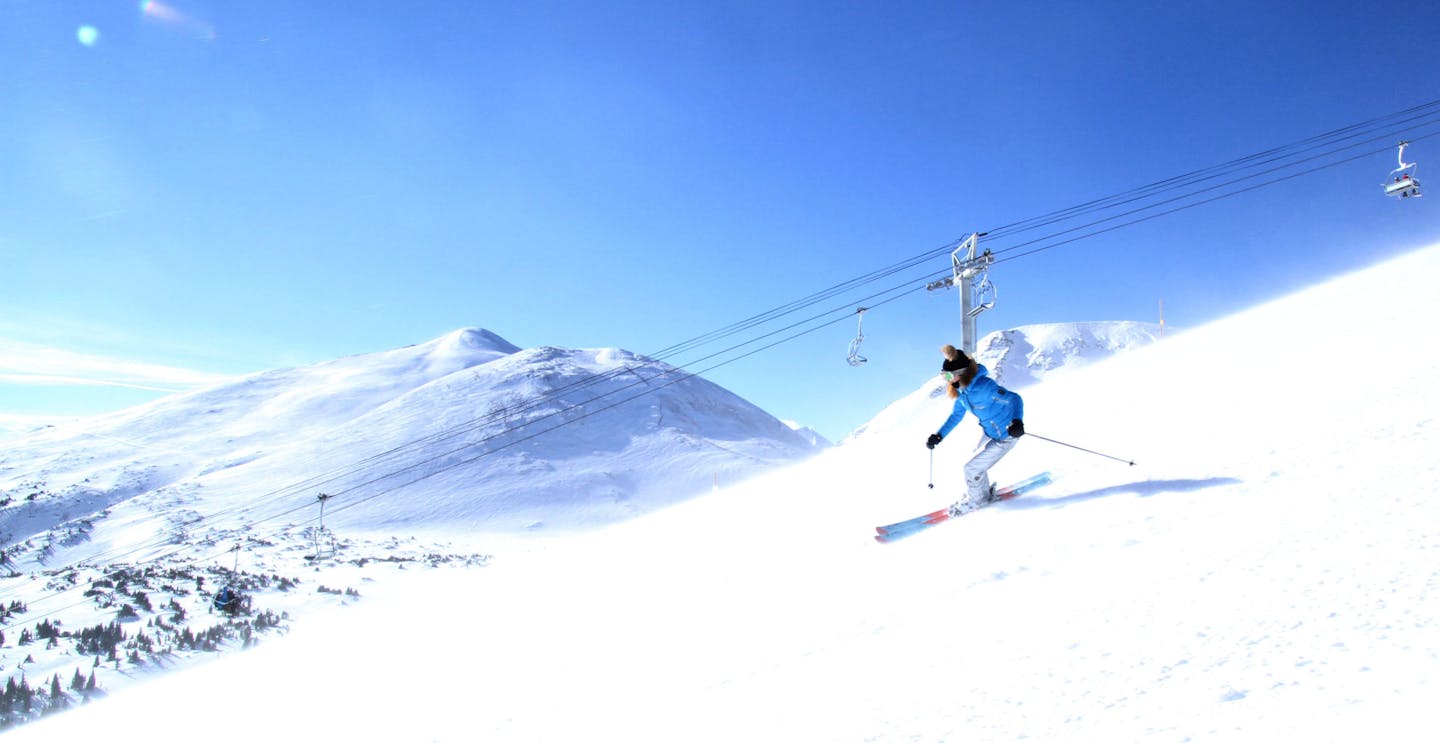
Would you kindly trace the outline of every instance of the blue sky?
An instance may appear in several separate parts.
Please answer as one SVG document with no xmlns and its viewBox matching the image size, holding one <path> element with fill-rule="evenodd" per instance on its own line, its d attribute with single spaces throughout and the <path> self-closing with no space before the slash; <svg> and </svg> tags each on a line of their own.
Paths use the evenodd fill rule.
<svg viewBox="0 0 1440 743">
<path fill-rule="evenodd" d="M 403 346 L 467 326 L 486 327 L 520 346 L 617 347 L 649 354 L 962 238 L 1440 99 L 1434 38 L 1440 6 L 1342 2 L 1040 3 L 627 3 L 129 2 L 9 0 L 0 10 L 0 415 L 89 415 L 220 377 Z M 1398 203 L 1379 194 L 1393 150 L 995 266 L 999 305 L 981 318 L 981 332 L 1036 322 L 1155 320 L 1161 300 L 1169 326 L 1191 327 L 1310 283 L 1440 239 L 1436 200 Z M 938 369 L 936 347 L 960 339 L 956 294 L 918 292 L 866 313 L 863 368 L 844 363 L 856 323 L 848 319 L 705 374 L 777 415 L 839 438 Z M 947 269 L 945 256 L 869 288 L 873 291 Z M 1406 159 L 1440 165 L 1440 137 L 1416 141 Z M 798 316 L 859 301 L 861 290 Z"/>
</svg>

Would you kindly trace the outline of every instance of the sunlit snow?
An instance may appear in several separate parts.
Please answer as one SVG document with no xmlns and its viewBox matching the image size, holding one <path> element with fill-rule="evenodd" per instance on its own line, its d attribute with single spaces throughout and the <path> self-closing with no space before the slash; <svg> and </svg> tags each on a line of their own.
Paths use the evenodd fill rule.
<svg viewBox="0 0 1440 743">
<path fill-rule="evenodd" d="M 191 736 L 204 740 L 569 741 L 1321 741 L 1424 740 L 1433 734 L 1440 654 L 1440 355 L 1433 329 L 1440 312 L 1440 247 L 1431 247 L 1026 388 L 1027 431 L 1136 462 L 1133 466 L 1030 437 L 995 468 L 1000 483 L 1049 469 L 1057 479 L 1046 488 L 887 546 L 872 541 L 873 527 L 936 508 L 961 496 L 959 469 L 978 430 L 968 421 L 930 455 L 922 443 L 949 413 L 932 377 L 845 444 L 783 471 L 592 533 L 509 546 L 488 568 L 423 570 L 376 585 L 360 603 L 304 618 L 289 635 L 8 733 L 18 740 L 102 740 L 114 735 Z"/>
</svg>

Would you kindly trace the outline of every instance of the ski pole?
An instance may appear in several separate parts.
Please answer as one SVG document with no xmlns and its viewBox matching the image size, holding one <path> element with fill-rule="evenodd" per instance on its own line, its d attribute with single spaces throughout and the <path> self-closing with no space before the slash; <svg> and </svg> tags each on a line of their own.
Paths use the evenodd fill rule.
<svg viewBox="0 0 1440 743">
<path fill-rule="evenodd" d="M 1094 451 L 1070 444 L 1064 442 L 1058 441 L 1025 431 L 1025 435 L 1034 437 L 1052 443 L 1057 444 L 1082 451 L 1099 456 L 1126 463 L 1131 466 L 1135 465 L 1134 461 L 1128 460 Z"/>
<path fill-rule="evenodd" d="M 930 468 L 928 488 L 933 489 L 934 486 L 933 481 L 933 468 L 934 458 L 933 447 L 930 450 Z"/>
</svg>

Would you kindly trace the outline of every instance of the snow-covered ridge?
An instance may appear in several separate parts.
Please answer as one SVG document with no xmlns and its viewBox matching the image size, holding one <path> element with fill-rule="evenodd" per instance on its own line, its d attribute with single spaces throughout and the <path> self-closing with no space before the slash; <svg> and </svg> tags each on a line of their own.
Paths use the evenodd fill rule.
<svg viewBox="0 0 1440 743">
<path fill-rule="evenodd" d="M 490 331 L 464 328 L 422 344 L 300 367 L 263 372 L 19 439 L 0 454 L 0 535 L 7 544 L 40 538 L 64 522 L 110 509 L 140 508 L 162 516 L 181 507 L 197 514 L 238 508 L 253 520 L 324 491 L 339 495 L 334 525 L 370 531 L 458 527 L 486 531 L 528 530 L 543 525 L 582 527 L 614 522 L 700 494 L 818 450 L 809 440 L 729 391 L 663 363 L 617 349 L 519 348 Z M 95 541 L 104 539 L 105 518 L 94 523 Z"/>
<path fill-rule="evenodd" d="M 1082 368 L 1111 357 L 1151 345 L 1162 338 L 1160 326 L 1132 321 L 1027 324 L 1013 329 L 990 332 L 977 343 L 976 359 L 988 369 L 991 378 L 1020 391 L 1066 372 Z M 932 432 L 943 422 L 943 415 L 933 420 L 921 417 L 921 428 L 913 428 L 920 412 L 937 410 L 936 400 L 945 393 L 938 375 L 941 360 L 937 352 L 933 375 L 927 375 L 916 390 L 888 406 L 846 438 L 845 442 L 868 438 L 901 427 L 912 431 L 911 436 Z M 948 405 L 938 405 L 939 410 L 948 412 Z"/>
<path fill-rule="evenodd" d="M 1162 337 L 1162 327 L 1156 324 L 1127 321 L 1036 324 L 989 333 L 977 343 L 977 359 L 989 368 L 992 378 L 1009 387 L 1022 389 L 1042 381 L 1059 371 L 1076 369 L 1121 353 L 1154 343 Z"/>
</svg>

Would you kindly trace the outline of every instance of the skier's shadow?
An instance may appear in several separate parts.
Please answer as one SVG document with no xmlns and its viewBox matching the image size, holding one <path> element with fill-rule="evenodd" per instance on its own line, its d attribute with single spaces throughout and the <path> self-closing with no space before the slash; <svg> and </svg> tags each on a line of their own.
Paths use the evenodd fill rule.
<svg viewBox="0 0 1440 743">
<path fill-rule="evenodd" d="M 1125 493 L 1148 497 L 1167 493 L 1192 492 L 1212 488 L 1240 484 L 1243 480 L 1227 477 L 1201 479 L 1150 480 L 1112 486 L 1090 491 L 1070 494 L 1055 498 L 1018 498 L 1006 504 L 1013 508 L 1042 508 L 1097 499 Z"/>
</svg>

